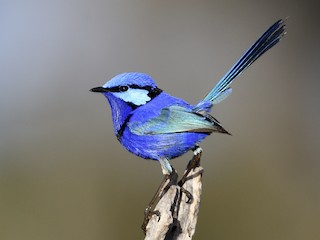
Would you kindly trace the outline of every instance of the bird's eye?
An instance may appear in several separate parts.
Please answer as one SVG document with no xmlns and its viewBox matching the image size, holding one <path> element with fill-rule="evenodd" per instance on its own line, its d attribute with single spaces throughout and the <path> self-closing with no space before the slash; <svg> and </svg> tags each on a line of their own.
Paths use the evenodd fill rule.
<svg viewBox="0 0 320 240">
<path fill-rule="evenodd" d="M 120 92 L 124 92 L 128 90 L 128 86 L 120 86 L 119 89 Z"/>
</svg>

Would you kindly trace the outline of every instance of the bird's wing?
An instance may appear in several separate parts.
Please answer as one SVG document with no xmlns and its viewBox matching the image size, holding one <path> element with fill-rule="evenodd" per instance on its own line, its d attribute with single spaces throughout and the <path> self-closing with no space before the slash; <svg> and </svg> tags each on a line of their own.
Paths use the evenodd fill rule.
<svg viewBox="0 0 320 240">
<path fill-rule="evenodd" d="M 141 135 L 165 134 L 170 133 L 193 132 L 197 132 L 210 133 L 215 131 L 227 133 L 215 119 L 208 116 L 204 116 L 189 109 L 185 108 L 181 106 L 174 105 L 169 107 L 162 109 L 160 115 L 147 121 L 143 123 L 137 121 L 128 123 L 128 127 L 134 134 Z"/>
</svg>

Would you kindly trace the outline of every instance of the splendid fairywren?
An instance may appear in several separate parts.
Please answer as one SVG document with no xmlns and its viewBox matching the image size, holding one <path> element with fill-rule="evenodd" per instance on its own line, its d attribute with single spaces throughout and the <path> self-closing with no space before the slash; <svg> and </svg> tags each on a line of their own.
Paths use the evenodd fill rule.
<svg viewBox="0 0 320 240">
<path fill-rule="evenodd" d="M 92 92 L 100 92 L 107 98 L 111 106 L 114 128 L 114 132 L 121 144 L 128 150 L 134 154 L 146 159 L 156 160 L 160 162 L 164 174 L 171 174 L 173 170 L 168 160 L 175 158 L 195 148 L 202 140 L 213 132 L 228 133 L 214 117 L 209 114 L 212 106 L 217 104 L 227 97 L 231 92 L 230 83 L 264 53 L 280 41 L 285 32 L 285 20 L 278 20 L 251 46 L 235 64 L 222 78 L 212 90 L 196 105 L 191 105 L 183 100 L 170 95 L 158 88 L 151 77 L 143 73 L 123 73 L 116 76 L 102 86 L 91 89 Z"/>
</svg>

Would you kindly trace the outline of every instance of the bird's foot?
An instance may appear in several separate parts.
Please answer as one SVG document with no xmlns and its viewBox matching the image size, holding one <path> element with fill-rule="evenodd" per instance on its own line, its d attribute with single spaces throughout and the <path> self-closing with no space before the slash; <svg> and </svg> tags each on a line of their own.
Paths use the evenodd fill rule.
<svg viewBox="0 0 320 240">
<path fill-rule="evenodd" d="M 158 218 L 158 222 L 160 221 L 161 215 L 160 211 L 156 210 L 152 210 L 150 206 L 149 206 L 145 209 L 144 216 L 144 220 L 141 226 L 141 227 L 145 234 L 146 234 L 146 228 L 148 223 L 153 215 L 156 215 Z"/>
</svg>

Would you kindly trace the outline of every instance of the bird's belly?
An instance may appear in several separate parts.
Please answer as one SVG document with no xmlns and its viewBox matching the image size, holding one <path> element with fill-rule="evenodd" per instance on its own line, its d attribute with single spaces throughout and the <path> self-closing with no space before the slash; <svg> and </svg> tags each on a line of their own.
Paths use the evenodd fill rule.
<svg viewBox="0 0 320 240">
<path fill-rule="evenodd" d="M 160 157 L 164 157 L 170 159 L 177 157 L 185 153 L 192 148 L 197 144 L 202 141 L 205 137 L 209 135 L 208 133 L 182 132 L 184 133 L 157 134 L 153 135 L 138 135 L 131 133 L 127 127 L 123 134 L 121 140 L 122 145 L 129 151 L 136 155 L 141 157 L 147 159 L 159 160 Z"/>
</svg>

